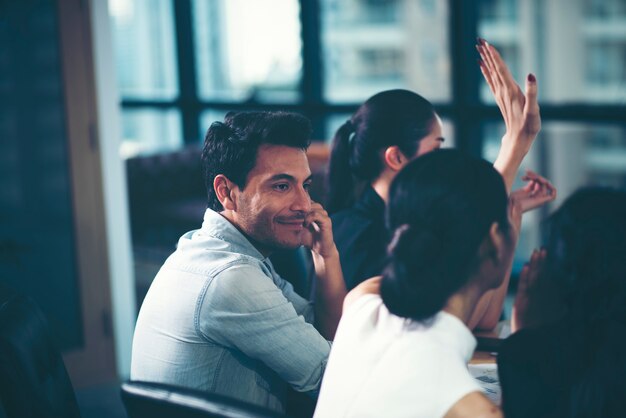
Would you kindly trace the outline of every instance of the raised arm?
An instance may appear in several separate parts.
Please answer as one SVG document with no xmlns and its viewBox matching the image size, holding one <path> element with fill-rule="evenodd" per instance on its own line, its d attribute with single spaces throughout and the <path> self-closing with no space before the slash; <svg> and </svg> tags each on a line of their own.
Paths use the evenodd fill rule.
<svg viewBox="0 0 626 418">
<path fill-rule="evenodd" d="M 527 74 L 524 93 L 514 80 L 507 66 L 496 49 L 480 37 L 476 46 L 481 58 L 479 62 L 481 71 L 494 97 L 503 117 L 506 128 L 506 132 L 502 139 L 500 151 L 493 166 L 502 174 L 508 193 L 511 190 L 515 177 L 523 159 L 530 149 L 541 127 L 541 121 L 537 96 L 537 83 L 534 74 Z"/>
<path fill-rule="evenodd" d="M 341 268 L 339 254 L 333 239 L 331 221 L 327 213 L 319 203 L 312 203 L 312 209 L 306 218 L 307 231 L 303 237 L 303 244 L 312 250 L 313 261 L 317 278 L 315 304 L 316 326 L 321 334 L 329 340 L 333 339 L 341 316 L 343 302 L 346 295 L 346 289 Z"/>
<path fill-rule="evenodd" d="M 510 212 L 509 216 L 512 227 L 516 229 L 518 237 L 521 226 L 521 221 L 522 213 L 526 212 L 541 206 L 555 199 L 557 194 L 556 190 L 552 184 L 546 179 L 539 175 L 531 171 L 527 171 L 525 175 L 521 178 L 528 183 L 525 186 L 515 191 L 510 194 Z M 478 303 L 470 320 L 469 325 L 471 329 L 491 330 L 496 326 L 499 320 L 508 288 L 512 267 L 512 263 L 508 267 L 504 282 L 498 288 L 485 293 Z"/>
</svg>

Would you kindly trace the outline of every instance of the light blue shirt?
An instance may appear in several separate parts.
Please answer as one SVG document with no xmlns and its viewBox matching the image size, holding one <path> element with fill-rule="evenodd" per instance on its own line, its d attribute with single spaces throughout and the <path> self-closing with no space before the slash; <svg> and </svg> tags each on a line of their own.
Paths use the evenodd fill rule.
<svg viewBox="0 0 626 418">
<path fill-rule="evenodd" d="M 177 249 L 167 260 L 155 278 L 141 307 L 134 334 L 130 379 L 167 383 L 231 396 L 278 411 L 285 410 L 285 391 L 289 383 L 296 391 L 318 393 L 331 345 L 313 326 L 313 305 L 295 293 L 293 287 L 276 273 L 270 261 L 257 250 L 239 230 L 217 212 L 207 209 L 201 229 L 187 233 L 180 238 Z"/>
</svg>

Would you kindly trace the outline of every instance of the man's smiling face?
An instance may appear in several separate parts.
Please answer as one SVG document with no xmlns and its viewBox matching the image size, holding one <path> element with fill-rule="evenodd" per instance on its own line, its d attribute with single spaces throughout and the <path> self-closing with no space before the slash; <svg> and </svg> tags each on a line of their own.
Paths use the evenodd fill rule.
<svg viewBox="0 0 626 418">
<path fill-rule="evenodd" d="M 233 214 L 236 225 L 252 240 L 254 245 L 264 254 L 268 254 L 277 249 L 290 249 L 299 247 L 302 243 L 305 216 L 311 211 L 311 201 L 308 191 L 311 181 L 311 174 L 305 150 L 288 146 L 264 144 L 259 147 L 254 168 L 248 174 L 244 188 L 236 190 L 236 209 Z"/>
</svg>

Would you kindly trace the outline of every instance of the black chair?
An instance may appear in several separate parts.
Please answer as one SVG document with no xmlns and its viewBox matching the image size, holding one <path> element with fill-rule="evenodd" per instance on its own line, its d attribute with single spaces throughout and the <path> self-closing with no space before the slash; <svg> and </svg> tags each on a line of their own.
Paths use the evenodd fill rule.
<svg viewBox="0 0 626 418">
<path fill-rule="evenodd" d="M 224 396 L 160 383 L 136 381 L 122 383 L 121 394 L 129 418 L 205 418 L 209 417 L 218 418 L 286 418 L 286 416 L 266 409 Z"/>
<path fill-rule="evenodd" d="M 44 316 L 35 303 L 28 297 L 20 295 L 10 288 L 0 285 L 0 398 L 5 415 L 10 418 L 75 418 L 80 416 L 73 388 L 60 353 L 53 339 Z"/>
</svg>

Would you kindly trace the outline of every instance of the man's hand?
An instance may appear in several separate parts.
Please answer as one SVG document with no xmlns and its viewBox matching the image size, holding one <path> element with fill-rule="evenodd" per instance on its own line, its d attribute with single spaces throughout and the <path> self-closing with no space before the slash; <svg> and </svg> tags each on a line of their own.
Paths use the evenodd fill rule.
<svg viewBox="0 0 626 418">
<path fill-rule="evenodd" d="M 311 210 L 306 216 L 304 224 L 305 229 L 302 234 L 302 244 L 323 258 L 327 258 L 332 256 L 337 255 L 337 249 L 334 242 L 332 231 L 332 225 L 330 217 L 324 208 L 318 203 L 312 201 Z"/>
<path fill-rule="evenodd" d="M 346 293 L 346 289 L 341 268 L 339 254 L 333 239 L 331 218 L 319 203 L 312 202 L 310 211 L 305 218 L 305 229 L 302 234 L 302 244 L 312 250 L 313 262 L 317 279 L 315 301 L 316 326 L 322 335 L 329 340 L 333 339 L 341 316 L 343 303 Z"/>
<path fill-rule="evenodd" d="M 532 171 L 527 170 L 525 175 L 521 178 L 528 183 L 523 187 L 512 192 L 511 196 L 520 204 L 522 212 L 526 212 L 541 206 L 556 199 L 557 193 L 556 189 L 550 182 L 550 181 Z"/>
</svg>

